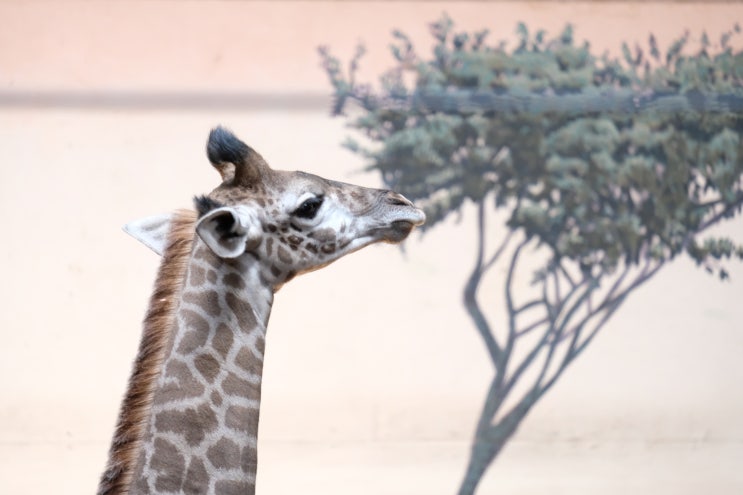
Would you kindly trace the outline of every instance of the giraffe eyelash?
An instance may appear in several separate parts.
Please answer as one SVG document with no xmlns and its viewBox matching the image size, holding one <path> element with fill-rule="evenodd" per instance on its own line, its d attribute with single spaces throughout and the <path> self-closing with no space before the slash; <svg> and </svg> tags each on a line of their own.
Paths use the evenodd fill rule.
<svg viewBox="0 0 743 495">
<path fill-rule="evenodd" d="M 292 214 L 295 218 L 296 217 L 309 220 L 314 218 L 321 207 L 325 198 L 321 195 L 306 199 Z"/>
</svg>

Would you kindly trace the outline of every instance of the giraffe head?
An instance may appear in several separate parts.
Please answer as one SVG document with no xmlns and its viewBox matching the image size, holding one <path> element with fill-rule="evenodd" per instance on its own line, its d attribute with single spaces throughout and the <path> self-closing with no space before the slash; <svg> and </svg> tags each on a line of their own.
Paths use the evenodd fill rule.
<svg viewBox="0 0 743 495">
<path fill-rule="evenodd" d="M 199 216 L 196 226 L 197 233 L 214 254 L 223 259 L 236 259 L 248 256 L 262 264 L 261 273 L 267 283 L 276 289 L 296 275 L 320 268 L 349 253 L 376 242 L 399 243 L 416 227 L 425 221 L 425 214 L 404 197 L 391 191 L 368 188 L 329 180 L 308 173 L 272 170 L 260 155 L 226 129 L 218 127 L 211 131 L 207 145 L 207 157 L 222 176 L 222 183 L 210 193 L 195 200 Z"/>
</svg>

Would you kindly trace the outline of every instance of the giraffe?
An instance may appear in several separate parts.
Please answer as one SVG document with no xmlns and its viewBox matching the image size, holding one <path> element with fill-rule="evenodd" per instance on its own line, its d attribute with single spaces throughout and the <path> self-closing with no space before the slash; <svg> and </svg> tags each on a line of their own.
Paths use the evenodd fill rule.
<svg viewBox="0 0 743 495">
<path fill-rule="evenodd" d="M 425 219 L 425 214 L 400 194 L 327 180 L 309 173 L 272 170 L 258 153 L 226 129 L 218 126 L 209 133 L 206 156 L 222 177 L 222 183 L 209 194 L 195 198 L 195 211 L 180 210 L 172 214 L 152 217 L 127 225 L 124 229 L 162 256 L 129 385 L 123 401 L 106 468 L 99 483 L 98 495 L 171 493 L 229 495 L 255 493 L 258 422 L 266 329 L 275 291 L 297 275 L 320 268 L 349 253 L 376 242 L 400 243 Z"/>
</svg>

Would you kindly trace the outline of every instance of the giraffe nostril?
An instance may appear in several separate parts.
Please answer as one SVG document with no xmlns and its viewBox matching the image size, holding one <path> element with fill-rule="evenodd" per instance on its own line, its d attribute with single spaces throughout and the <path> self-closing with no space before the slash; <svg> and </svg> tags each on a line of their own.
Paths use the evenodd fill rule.
<svg viewBox="0 0 743 495">
<path fill-rule="evenodd" d="M 393 192 L 388 192 L 385 199 L 388 204 L 395 206 L 414 206 L 408 199 L 401 195 Z"/>
</svg>

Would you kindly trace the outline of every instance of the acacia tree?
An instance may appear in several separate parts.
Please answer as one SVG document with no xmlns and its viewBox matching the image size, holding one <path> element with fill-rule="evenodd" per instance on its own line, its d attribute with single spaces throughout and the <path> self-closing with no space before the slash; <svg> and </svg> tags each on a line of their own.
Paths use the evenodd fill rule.
<svg viewBox="0 0 743 495">
<path fill-rule="evenodd" d="M 729 238 L 704 237 L 710 227 L 741 212 L 743 204 L 743 116 L 740 111 L 743 53 L 732 48 L 729 41 L 738 28 L 723 34 L 714 45 L 704 33 L 692 51 L 688 32 L 662 53 L 651 35 L 646 48 L 622 46 L 623 60 L 592 54 L 588 43 L 575 43 L 571 26 L 554 38 L 518 25 L 516 46 L 486 43 L 487 31 L 458 33 L 447 16 L 430 25 L 435 41 L 430 59 L 418 55 L 408 37 L 396 30 L 391 48 L 397 64 L 381 77 L 381 90 L 354 80 L 363 49 L 359 48 L 346 74 L 327 48 L 319 49 L 335 95 L 334 114 L 342 114 L 350 101 L 357 104 L 348 124 L 367 138 L 364 145 L 351 138 L 344 145 L 368 159 L 369 168 L 380 172 L 385 184 L 425 207 L 428 230 L 470 201 L 476 208 L 477 240 L 474 264 L 463 291 L 464 304 L 495 368 L 475 432 L 469 463 L 459 493 L 473 494 L 483 474 L 515 432 L 523 419 L 590 343 L 631 294 L 677 256 L 686 255 L 722 280 L 729 276 L 722 263 L 729 258 L 743 259 L 743 247 Z M 496 328 L 481 306 L 479 290 L 484 277 L 498 262 L 506 266 L 503 290 L 507 311 L 503 328 Z M 530 256 L 531 288 L 514 284 Z M 487 215 L 501 209 L 507 218 L 506 229 L 495 228 Z"/>
</svg>

